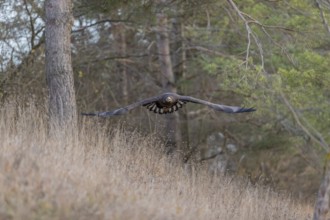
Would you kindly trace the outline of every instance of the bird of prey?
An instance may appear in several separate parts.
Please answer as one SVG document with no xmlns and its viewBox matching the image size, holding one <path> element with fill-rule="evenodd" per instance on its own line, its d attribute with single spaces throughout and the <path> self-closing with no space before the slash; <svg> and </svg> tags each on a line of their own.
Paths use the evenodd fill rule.
<svg viewBox="0 0 330 220">
<path fill-rule="evenodd" d="M 227 113 L 234 113 L 251 112 L 257 110 L 253 108 L 248 108 L 233 106 L 229 106 L 218 104 L 213 103 L 203 100 L 199 99 L 189 96 L 185 96 L 179 95 L 175 93 L 163 93 L 161 95 L 145 99 L 115 110 L 106 112 L 90 113 L 82 113 L 82 115 L 89 116 L 93 116 L 108 117 L 116 115 L 122 115 L 135 108 L 140 106 L 144 106 L 151 111 L 155 113 L 162 114 L 166 114 L 175 112 L 188 102 L 205 105 L 217 111 L 221 111 Z"/>
</svg>

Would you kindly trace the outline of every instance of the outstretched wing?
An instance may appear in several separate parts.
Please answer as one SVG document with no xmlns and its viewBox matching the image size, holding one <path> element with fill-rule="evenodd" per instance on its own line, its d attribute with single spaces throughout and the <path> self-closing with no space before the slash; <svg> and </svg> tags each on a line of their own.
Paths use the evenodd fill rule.
<svg viewBox="0 0 330 220">
<path fill-rule="evenodd" d="M 179 96 L 179 99 L 182 101 L 190 102 L 194 103 L 201 104 L 205 105 L 217 111 L 222 111 L 228 113 L 234 113 L 251 112 L 257 110 L 253 108 L 247 108 L 235 106 L 230 106 L 218 104 L 213 103 L 203 100 L 199 99 L 189 96 Z"/>
<path fill-rule="evenodd" d="M 81 113 L 82 115 L 87 116 L 95 116 L 104 117 L 108 117 L 116 115 L 121 115 L 125 114 L 129 111 L 135 108 L 143 105 L 147 105 L 156 101 L 159 100 L 159 96 L 155 96 L 157 97 L 153 97 L 136 102 L 125 107 L 120 108 L 112 111 L 104 112 L 86 113 Z"/>
</svg>

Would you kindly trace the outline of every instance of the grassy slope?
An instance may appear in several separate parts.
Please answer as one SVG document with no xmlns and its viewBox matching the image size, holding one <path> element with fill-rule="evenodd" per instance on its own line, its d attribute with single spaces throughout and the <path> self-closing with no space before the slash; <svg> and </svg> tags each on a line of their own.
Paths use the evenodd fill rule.
<svg viewBox="0 0 330 220">
<path fill-rule="evenodd" d="M 163 146 L 151 136 L 145 137 L 115 129 L 111 132 L 107 132 L 98 125 L 92 125 L 86 126 L 80 130 L 79 138 L 75 139 L 71 137 L 49 138 L 46 132 L 46 122 L 43 115 L 33 108 L 21 109 L 14 105 L 8 105 L 0 110 L 0 219 L 220 219 L 224 220 L 241 219 L 247 220 L 264 219 L 307 219 L 311 209 L 307 205 L 296 204 L 288 198 L 267 190 L 248 186 L 225 177 L 212 178 L 203 172 L 193 169 L 189 173 L 172 158 L 171 162 L 162 152 Z M 84 121 L 85 126 L 91 121 Z"/>
</svg>

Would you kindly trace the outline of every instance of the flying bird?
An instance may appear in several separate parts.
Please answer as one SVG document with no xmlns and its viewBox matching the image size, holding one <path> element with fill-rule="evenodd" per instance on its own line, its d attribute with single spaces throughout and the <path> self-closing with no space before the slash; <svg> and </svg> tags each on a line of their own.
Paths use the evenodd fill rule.
<svg viewBox="0 0 330 220">
<path fill-rule="evenodd" d="M 172 113 L 180 109 L 185 104 L 188 102 L 205 105 L 212 109 L 217 111 L 221 111 L 227 113 L 234 113 L 251 112 L 257 110 L 253 108 L 247 108 L 234 106 L 230 106 L 212 103 L 207 101 L 189 96 L 185 96 L 179 95 L 175 93 L 163 93 L 161 95 L 145 99 L 115 110 L 106 112 L 90 113 L 81 113 L 82 115 L 89 116 L 93 116 L 108 117 L 116 115 L 121 115 L 125 114 L 129 111 L 140 106 L 143 106 L 155 113 L 161 114 L 165 114 Z"/>
</svg>

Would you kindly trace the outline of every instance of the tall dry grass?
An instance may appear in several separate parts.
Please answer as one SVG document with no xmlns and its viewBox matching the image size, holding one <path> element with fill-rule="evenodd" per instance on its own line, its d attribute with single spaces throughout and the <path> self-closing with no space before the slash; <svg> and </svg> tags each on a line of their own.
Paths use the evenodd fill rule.
<svg viewBox="0 0 330 220">
<path fill-rule="evenodd" d="M 20 108 L 15 104 L 8 104 L 0 110 L 0 219 L 220 219 L 225 220 L 242 219 L 246 220 L 273 219 L 307 219 L 311 210 L 307 205 L 299 204 L 287 197 L 268 190 L 254 187 L 235 181 L 227 177 L 211 177 L 206 173 L 194 167 L 189 174 L 175 159 L 170 159 L 163 154 L 163 145 L 152 136 L 144 137 L 135 133 L 126 132 L 122 129 L 107 129 L 103 126 L 89 124 L 94 120 L 83 121 L 78 138 L 74 138 L 67 135 L 50 138 L 47 133 L 47 123 L 45 115 L 33 107 Z"/>
</svg>

